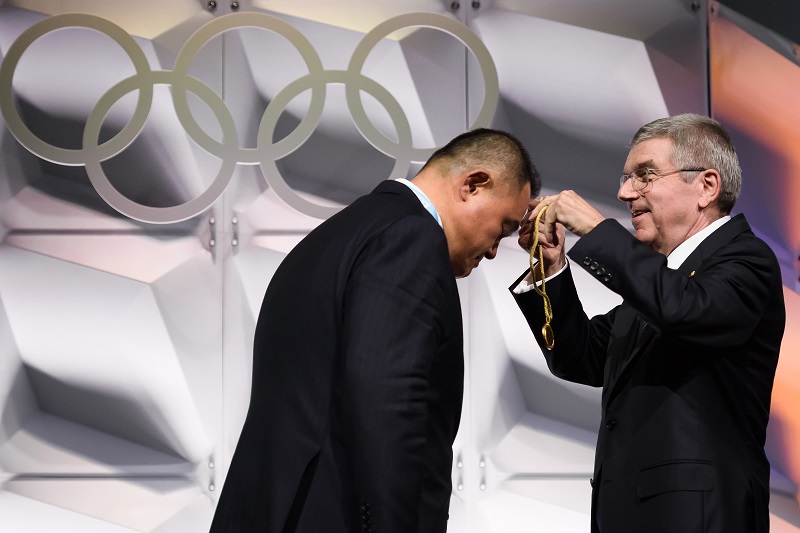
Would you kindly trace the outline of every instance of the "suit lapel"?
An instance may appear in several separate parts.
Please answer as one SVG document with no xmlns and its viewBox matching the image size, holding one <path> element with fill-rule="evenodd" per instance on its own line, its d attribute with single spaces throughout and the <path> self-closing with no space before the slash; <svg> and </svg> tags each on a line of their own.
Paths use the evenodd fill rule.
<svg viewBox="0 0 800 533">
<path fill-rule="evenodd" d="M 739 214 L 734 217 L 715 231 L 700 243 L 696 249 L 691 253 L 678 269 L 681 272 L 690 277 L 694 276 L 700 268 L 704 259 L 710 256 L 722 246 L 729 242 L 738 235 L 746 231 L 751 230 L 743 214 Z"/>
</svg>

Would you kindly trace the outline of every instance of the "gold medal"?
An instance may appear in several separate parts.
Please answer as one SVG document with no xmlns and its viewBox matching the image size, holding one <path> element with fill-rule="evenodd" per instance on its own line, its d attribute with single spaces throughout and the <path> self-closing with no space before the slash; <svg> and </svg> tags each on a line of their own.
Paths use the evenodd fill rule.
<svg viewBox="0 0 800 533">
<path fill-rule="evenodd" d="M 542 336 L 544 340 L 546 346 L 548 350 L 552 350 L 554 346 L 554 336 L 553 331 L 549 323 L 545 323 L 542 327 Z"/>
</svg>

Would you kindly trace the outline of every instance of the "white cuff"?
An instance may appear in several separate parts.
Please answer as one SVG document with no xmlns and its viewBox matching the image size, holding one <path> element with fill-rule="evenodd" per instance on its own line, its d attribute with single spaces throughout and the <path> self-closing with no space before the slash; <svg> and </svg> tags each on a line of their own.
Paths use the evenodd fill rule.
<svg viewBox="0 0 800 533">
<path fill-rule="evenodd" d="M 513 289 L 513 293 L 518 294 L 523 294 L 531 290 L 536 286 L 541 286 L 541 280 L 534 285 L 533 280 L 533 275 L 529 271 L 525 278 L 521 280 L 519 284 Z M 545 283 L 559 275 L 566 269 L 569 263 L 569 258 L 566 258 L 565 264 L 559 271 L 552 275 L 544 279 Z"/>
</svg>

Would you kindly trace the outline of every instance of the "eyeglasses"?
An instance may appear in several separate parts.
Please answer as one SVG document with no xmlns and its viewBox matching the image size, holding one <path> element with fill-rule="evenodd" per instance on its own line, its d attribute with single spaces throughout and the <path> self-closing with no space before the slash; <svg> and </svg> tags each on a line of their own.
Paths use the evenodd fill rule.
<svg viewBox="0 0 800 533">
<path fill-rule="evenodd" d="M 631 182 L 632 187 L 636 192 L 644 189 L 654 180 L 666 176 L 680 172 L 699 172 L 707 170 L 706 168 L 691 168 L 677 169 L 669 171 L 658 171 L 652 168 L 640 167 L 628 174 L 624 174 L 620 176 L 619 184 L 621 188 L 629 178 L 634 178 Z"/>
</svg>

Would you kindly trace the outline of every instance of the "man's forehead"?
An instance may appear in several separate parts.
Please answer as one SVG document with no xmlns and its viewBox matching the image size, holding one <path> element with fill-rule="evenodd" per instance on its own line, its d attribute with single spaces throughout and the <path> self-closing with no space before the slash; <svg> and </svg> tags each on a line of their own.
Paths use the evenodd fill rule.
<svg viewBox="0 0 800 533">
<path fill-rule="evenodd" d="M 625 164 L 634 167 L 651 166 L 656 165 L 659 160 L 667 160 L 671 157 L 673 149 L 671 140 L 667 138 L 657 138 L 643 141 L 633 146 L 630 151 Z"/>
<path fill-rule="evenodd" d="M 638 152 L 644 154 L 668 154 L 672 152 L 673 146 L 671 139 L 665 137 L 663 138 L 654 138 L 645 140 L 638 143 L 631 148 L 631 153 Z"/>
</svg>

